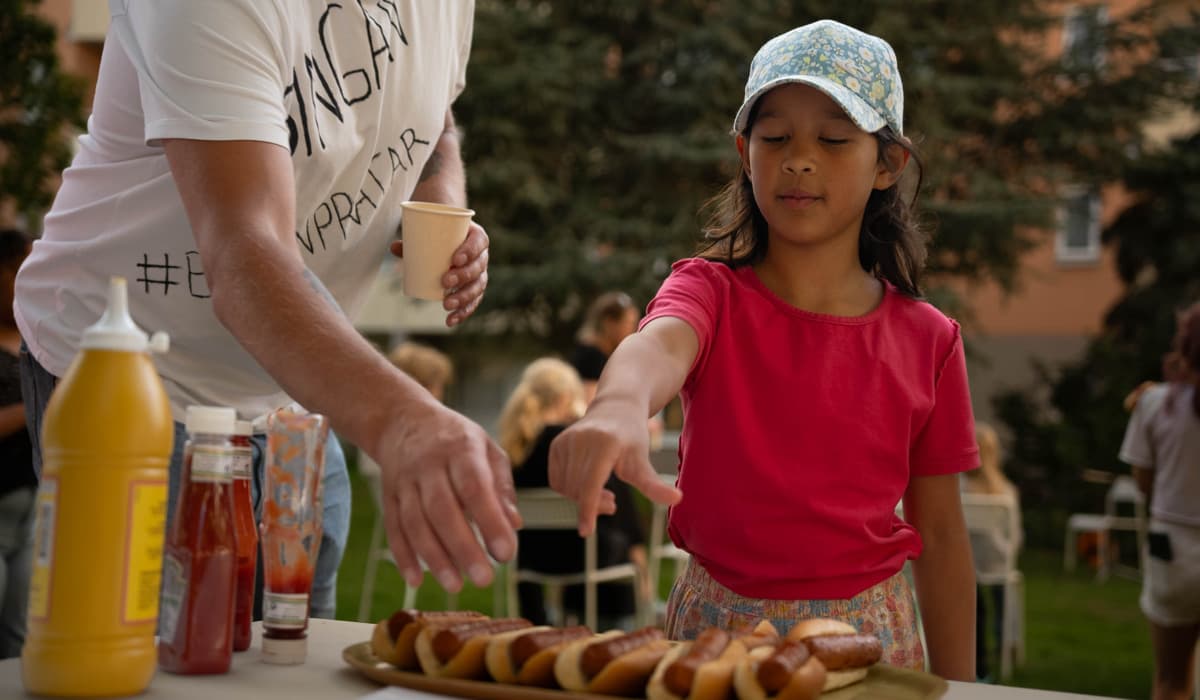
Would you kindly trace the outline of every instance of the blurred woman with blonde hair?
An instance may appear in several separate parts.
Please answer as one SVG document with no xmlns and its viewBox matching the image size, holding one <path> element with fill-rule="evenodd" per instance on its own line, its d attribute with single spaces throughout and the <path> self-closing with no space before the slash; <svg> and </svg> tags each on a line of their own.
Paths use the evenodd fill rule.
<svg viewBox="0 0 1200 700">
<path fill-rule="evenodd" d="M 572 366 L 556 358 L 546 357 L 535 360 L 526 368 L 503 408 L 498 423 L 498 440 L 513 464 L 514 485 L 517 489 L 548 488 L 549 447 L 553 439 L 584 413 L 585 393 L 579 374 Z M 645 537 L 631 489 L 623 482 L 612 477 L 606 486 L 614 492 L 617 505 L 616 515 L 599 517 L 597 524 L 597 567 L 633 562 L 643 574 L 639 594 L 646 598 L 649 594 Z M 583 572 L 584 566 L 582 541 L 574 531 L 521 530 L 517 533 L 520 568 L 551 574 Z M 599 628 L 631 627 L 636 608 L 635 591 L 628 583 L 615 582 L 598 585 Z M 536 624 L 546 624 L 547 617 L 541 586 L 522 582 L 518 589 L 520 614 Z M 566 588 L 563 599 L 564 611 L 580 614 L 583 607 L 582 586 Z"/>
<path fill-rule="evenodd" d="M 1016 514 L 1016 529 L 1011 539 L 998 532 L 969 532 L 976 571 L 991 571 L 1004 566 L 1008 551 L 1012 548 L 1020 549 L 1023 539 L 1019 493 L 1016 487 L 1003 473 L 1000 443 L 996 430 L 987 422 L 977 421 L 976 426 L 976 439 L 979 449 L 980 467 L 963 474 L 963 493 L 994 496 L 1010 499 Z M 988 620 L 992 620 L 993 632 L 990 636 L 996 649 L 1004 653 L 1000 646 L 1001 632 L 1004 616 L 1003 585 L 978 585 L 976 597 L 976 672 L 980 680 L 990 683 L 988 644 Z M 988 615 L 988 597 L 991 605 L 992 614 Z"/>
</svg>

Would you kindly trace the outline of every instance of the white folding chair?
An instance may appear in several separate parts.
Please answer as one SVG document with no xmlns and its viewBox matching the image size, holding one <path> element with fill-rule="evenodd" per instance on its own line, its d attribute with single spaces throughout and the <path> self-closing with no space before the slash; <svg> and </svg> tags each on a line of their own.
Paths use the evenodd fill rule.
<svg viewBox="0 0 1200 700">
<path fill-rule="evenodd" d="M 1145 567 L 1147 522 L 1145 500 L 1132 476 L 1122 474 L 1114 480 L 1106 495 L 1104 513 L 1075 513 L 1070 516 L 1067 523 L 1064 546 L 1064 570 L 1073 571 L 1076 565 L 1076 538 L 1081 533 L 1096 533 L 1098 542 L 1098 562 L 1097 579 L 1101 581 L 1106 580 L 1111 572 L 1111 559 L 1110 536 L 1112 532 L 1123 531 L 1134 532 L 1137 539 L 1138 560 L 1132 575 L 1138 575 Z M 1121 510 L 1131 510 L 1133 515 L 1123 515 Z"/>
<path fill-rule="evenodd" d="M 634 564 L 628 563 L 598 568 L 595 531 L 580 543 L 584 548 L 584 572 L 564 574 L 547 574 L 520 567 L 520 548 L 506 568 L 507 611 L 510 616 L 520 614 L 516 587 L 521 581 L 543 585 L 546 590 L 547 607 L 552 616 L 559 618 L 551 622 L 563 625 L 562 597 L 565 586 L 582 584 L 584 588 L 584 624 L 596 632 L 598 619 L 597 584 L 628 579 L 637 590 L 638 570 Z M 517 491 L 517 506 L 523 521 L 523 528 L 529 530 L 566 530 L 576 533 L 578 526 L 577 504 L 551 489 L 522 489 Z M 637 597 L 637 617 L 640 624 L 649 624 L 649 606 L 639 593 Z"/>
<path fill-rule="evenodd" d="M 380 467 L 364 451 L 358 450 L 358 468 L 370 491 L 376 514 L 374 520 L 366 561 L 357 620 L 361 622 L 369 621 L 373 600 L 374 589 L 380 561 L 385 560 L 394 564 L 394 560 L 385 538 Z M 405 595 L 403 601 L 403 608 L 410 609 L 415 607 L 419 586 L 406 585 Z M 457 606 L 457 594 L 446 592 L 446 610 L 454 610 Z"/>
<path fill-rule="evenodd" d="M 1007 680 L 1011 675 L 1014 664 L 1023 664 L 1025 651 L 1024 634 L 1024 605 L 1023 576 L 1017 567 L 1017 558 L 1021 535 L 1018 505 L 1015 498 L 1005 495 L 963 493 L 961 497 L 964 516 L 975 559 L 976 581 L 983 585 L 998 585 L 1003 587 L 1004 611 L 1000 624 L 1000 677 Z"/>
</svg>

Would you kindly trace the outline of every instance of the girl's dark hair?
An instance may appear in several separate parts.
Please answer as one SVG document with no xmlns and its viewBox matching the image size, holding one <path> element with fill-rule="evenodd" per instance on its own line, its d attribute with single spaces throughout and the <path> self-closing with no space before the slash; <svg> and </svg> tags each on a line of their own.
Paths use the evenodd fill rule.
<svg viewBox="0 0 1200 700">
<path fill-rule="evenodd" d="M 911 198 L 903 197 L 900 180 L 885 190 L 874 190 L 868 199 L 859 236 L 858 254 L 863 269 L 889 282 L 901 292 L 913 298 L 921 298 L 920 277 L 926 260 L 928 235 L 919 225 L 912 207 L 920 192 L 923 177 L 921 161 L 911 141 L 886 126 L 874 134 L 878 143 L 879 159 L 883 160 L 889 147 L 896 144 L 908 152 L 917 169 L 916 181 Z M 738 174 L 705 206 L 713 211 L 704 230 L 705 238 L 695 253 L 700 257 L 736 267 L 758 263 L 765 257 L 768 245 L 767 223 L 755 201 L 751 181 L 743 169 L 739 167 Z M 757 113 L 752 112 L 743 136 L 748 139 Z"/>
<path fill-rule="evenodd" d="M 1196 416 L 1200 418 L 1200 302 L 1196 302 L 1186 309 L 1179 315 L 1173 352 L 1169 356 L 1165 380 L 1179 384 L 1191 384 L 1193 388 L 1192 408 Z M 1175 388 L 1168 394 L 1167 409 L 1171 410 L 1175 397 Z"/>
</svg>

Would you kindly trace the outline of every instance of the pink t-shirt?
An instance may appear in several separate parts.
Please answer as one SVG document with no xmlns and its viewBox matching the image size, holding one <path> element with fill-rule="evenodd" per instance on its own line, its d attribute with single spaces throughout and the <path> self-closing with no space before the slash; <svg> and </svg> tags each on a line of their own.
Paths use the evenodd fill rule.
<svg viewBox="0 0 1200 700">
<path fill-rule="evenodd" d="M 699 338 L 699 353 L 681 392 L 684 414 L 678 484 L 684 499 L 670 511 L 669 532 L 675 544 L 691 553 L 715 580 L 742 596 L 783 600 L 839 599 L 852 597 L 900 571 L 905 561 L 919 555 L 922 545 L 918 532 L 893 513 L 912 477 L 956 473 L 977 467 L 978 457 L 959 325 L 929 304 L 906 297 L 887 284 L 881 305 L 861 317 L 836 317 L 800 311 L 769 292 L 750 267 L 733 268 L 698 258 L 678 261 L 650 305 L 642 325 L 660 317 L 677 317 L 690 324 Z"/>
</svg>

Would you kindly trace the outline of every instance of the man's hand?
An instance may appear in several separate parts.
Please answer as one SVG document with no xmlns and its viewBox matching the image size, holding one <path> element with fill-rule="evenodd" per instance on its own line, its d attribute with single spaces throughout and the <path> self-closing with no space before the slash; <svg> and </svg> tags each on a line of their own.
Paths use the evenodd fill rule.
<svg viewBox="0 0 1200 700">
<path fill-rule="evenodd" d="M 434 403 L 423 419 L 404 422 L 404 428 L 383 442 L 380 456 L 385 529 L 398 568 L 410 585 L 419 585 L 422 578 L 421 560 L 447 591 L 458 591 L 463 583 L 458 572 L 465 572 L 476 586 L 487 586 L 492 580 L 493 569 L 481 545 L 482 540 L 493 558 L 501 562 L 511 558 L 516 548 L 515 528 L 520 526 L 509 460 L 482 428 L 461 415 Z"/>
<path fill-rule="evenodd" d="M 446 325 L 452 327 L 462 322 L 473 313 L 481 301 L 488 282 L 487 268 L 489 257 L 489 239 L 482 226 L 475 222 L 471 222 L 466 240 L 455 252 L 450 270 L 442 277 L 443 286 L 448 291 L 443 303 L 444 309 L 450 312 L 446 320 Z M 403 241 L 394 241 L 391 246 L 391 252 L 398 257 L 403 257 Z"/>
</svg>

